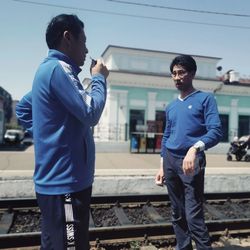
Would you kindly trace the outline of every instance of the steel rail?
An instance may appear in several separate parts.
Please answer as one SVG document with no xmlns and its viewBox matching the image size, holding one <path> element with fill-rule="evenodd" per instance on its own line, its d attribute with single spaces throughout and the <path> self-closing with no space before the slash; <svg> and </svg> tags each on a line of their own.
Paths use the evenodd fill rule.
<svg viewBox="0 0 250 250">
<path fill-rule="evenodd" d="M 149 240 L 151 236 L 152 237 L 160 237 L 165 236 L 169 238 L 170 236 L 174 236 L 173 228 L 171 223 L 160 223 L 156 224 L 137 225 L 123 226 L 108 227 L 94 228 L 89 228 L 90 236 L 90 241 L 96 241 L 97 238 L 100 241 L 104 241 L 118 239 L 124 240 L 134 238 L 143 239 L 146 235 Z M 207 221 L 206 223 L 208 227 L 210 233 L 212 237 L 217 238 L 222 235 L 225 230 L 231 235 L 250 235 L 250 229 L 249 227 L 250 223 L 250 217 L 249 219 L 231 220 Z M 36 232 L 32 233 L 22 233 L 8 234 L 0 235 L 0 249 L 8 248 L 21 247 L 38 246 L 40 243 L 40 232 Z"/>
</svg>

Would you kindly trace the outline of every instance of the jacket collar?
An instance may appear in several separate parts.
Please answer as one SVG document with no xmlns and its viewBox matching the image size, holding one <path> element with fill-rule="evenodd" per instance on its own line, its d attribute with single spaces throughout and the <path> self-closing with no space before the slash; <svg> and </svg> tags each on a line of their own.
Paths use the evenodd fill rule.
<svg viewBox="0 0 250 250">
<path fill-rule="evenodd" d="M 73 69 L 76 73 L 77 74 L 79 74 L 81 72 L 81 68 L 74 63 L 70 58 L 71 57 L 69 57 L 63 53 L 59 51 L 54 49 L 50 49 L 48 52 L 48 57 L 51 58 L 58 58 L 56 59 L 61 60 L 71 65 Z"/>
</svg>

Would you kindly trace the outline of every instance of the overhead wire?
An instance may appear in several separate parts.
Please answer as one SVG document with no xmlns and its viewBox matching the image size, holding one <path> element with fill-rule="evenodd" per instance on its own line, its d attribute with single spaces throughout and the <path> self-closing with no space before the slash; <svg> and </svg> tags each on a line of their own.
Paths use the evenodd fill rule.
<svg viewBox="0 0 250 250">
<path fill-rule="evenodd" d="M 110 2 L 124 4 L 141 6 L 146 7 L 156 8 L 172 10 L 179 11 L 193 12 L 197 13 L 206 14 L 225 15 L 228 16 L 245 17 L 250 17 L 250 15 L 246 14 L 232 13 L 223 12 L 219 12 L 203 10 L 192 9 L 182 8 L 178 8 L 174 7 L 166 6 L 151 4 L 142 3 L 125 1 L 121 0 L 104 0 Z"/>
<path fill-rule="evenodd" d="M 46 6 L 59 8 L 76 10 L 78 11 L 82 11 L 98 13 L 112 15 L 130 17 L 144 19 L 149 19 L 154 20 L 171 22 L 184 23 L 188 23 L 192 24 L 201 25 L 212 26 L 229 28 L 242 29 L 250 29 L 250 26 L 232 25 L 225 24 L 211 23 L 194 21 L 166 18 L 157 17 L 140 15 L 129 14 L 117 12 L 98 10 L 94 9 L 90 9 L 78 7 L 68 6 L 55 4 L 47 3 L 43 3 L 35 1 L 27 0 L 12 0 L 12 1 L 29 4 L 37 5 L 42 6 Z"/>
</svg>

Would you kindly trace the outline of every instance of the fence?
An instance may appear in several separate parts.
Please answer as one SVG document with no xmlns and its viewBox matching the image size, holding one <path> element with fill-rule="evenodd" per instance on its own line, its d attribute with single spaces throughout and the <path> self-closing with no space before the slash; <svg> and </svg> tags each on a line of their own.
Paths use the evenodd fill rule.
<svg viewBox="0 0 250 250">
<path fill-rule="evenodd" d="M 101 124 L 101 125 L 99 124 L 93 128 L 93 133 L 95 140 L 104 141 L 126 141 L 129 139 L 128 132 L 128 125 L 127 123 L 125 124 L 117 124 L 119 125 L 109 124 L 105 125 Z"/>
</svg>

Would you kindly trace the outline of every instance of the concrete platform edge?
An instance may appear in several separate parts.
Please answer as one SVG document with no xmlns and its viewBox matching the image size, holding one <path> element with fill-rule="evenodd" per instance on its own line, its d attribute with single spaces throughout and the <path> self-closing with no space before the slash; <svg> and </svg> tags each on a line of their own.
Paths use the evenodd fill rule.
<svg viewBox="0 0 250 250">
<path fill-rule="evenodd" d="M 97 176 L 93 185 L 93 195 L 110 195 L 143 194 L 164 194 L 167 192 L 165 187 L 160 187 L 155 185 L 154 180 L 154 175 L 142 176 L 136 175 L 138 176 Z M 250 192 L 250 175 L 246 175 L 236 174 L 232 175 L 225 174 L 221 175 L 215 174 L 206 175 L 205 184 L 205 193 L 222 192 Z M 32 178 L 27 176 L 23 178 L 15 179 L 13 177 L 9 178 L 4 178 L 0 179 L 0 198 L 26 198 L 35 196 L 34 187 Z"/>
</svg>

